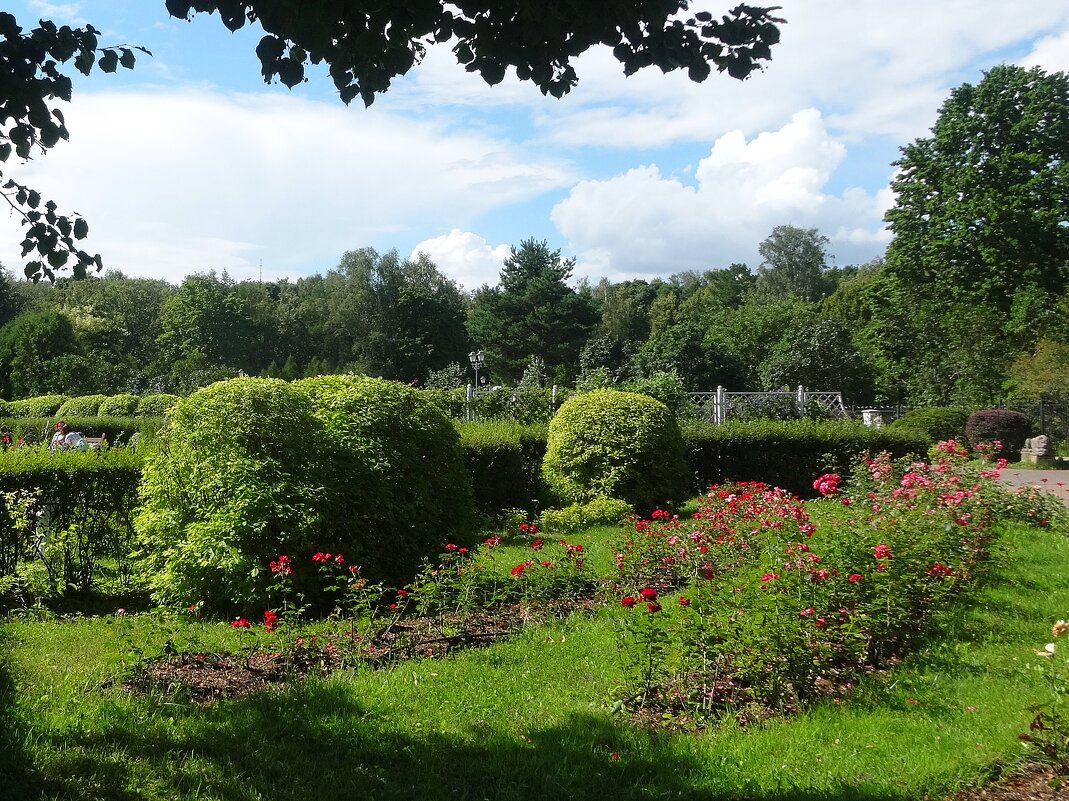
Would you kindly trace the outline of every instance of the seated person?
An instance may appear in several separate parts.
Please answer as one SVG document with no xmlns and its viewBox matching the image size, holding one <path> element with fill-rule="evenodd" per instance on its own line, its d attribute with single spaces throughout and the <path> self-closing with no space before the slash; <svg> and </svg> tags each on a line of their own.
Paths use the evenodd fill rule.
<svg viewBox="0 0 1069 801">
<path fill-rule="evenodd" d="M 84 451 L 88 449 L 88 445 L 80 433 L 75 431 L 71 431 L 63 420 L 58 420 L 55 425 L 56 432 L 53 436 L 50 446 L 51 450 L 62 449 L 75 449 Z"/>
</svg>

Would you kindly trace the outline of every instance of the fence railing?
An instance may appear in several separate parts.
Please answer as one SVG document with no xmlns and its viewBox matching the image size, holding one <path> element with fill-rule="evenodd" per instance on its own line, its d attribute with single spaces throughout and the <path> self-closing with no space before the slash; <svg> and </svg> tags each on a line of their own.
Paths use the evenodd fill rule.
<svg viewBox="0 0 1069 801">
<path fill-rule="evenodd" d="M 715 391 L 688 393 L 698 416 L 713 423 L 720 424 L 731 418 L 743 418 L 757 415 L 768 416 L 789 416 L 802 417 L 817 410 L 823 417 L 846 418 L 850 416 L 844 405 L 841 392 L 824 390 L 816 391 L 799 386 L 794 390 L 783 390 L 760 392 L 729 391 L 719 385 Z"/>
</svg>

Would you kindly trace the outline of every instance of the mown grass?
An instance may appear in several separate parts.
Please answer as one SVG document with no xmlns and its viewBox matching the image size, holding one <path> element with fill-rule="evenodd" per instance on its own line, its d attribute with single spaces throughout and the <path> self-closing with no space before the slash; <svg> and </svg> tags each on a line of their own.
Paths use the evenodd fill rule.
<svg viewBox="0 0 1069 801">
<path fill-rule="evenodd" d="M 935 797 L 1022 757 L 1017 735 L 1028 723 L 1027 707 L 1043 699 L 1041 678 L 1028 668 L 1055 618 L 1069 616 L 1069 540 L 1024 526 L 1007 526 L 994 569 L 977 605 L 955 616 L 942 640 L 888 673 L 866 680 L 842 706 L 830 702 L 787 721 L 764 723 L 745 732 L 730 724 L 693 735 L 650 731 L 613 712 L 614 693 L 625 680 L 616 649 L 615 607 L 528 630 L 511 640 L 439 661 L 404 662 L 382 670 L 358 669 L 202 709 L 165 696 L 135 697 L 108 683 L 121 675 L 133 642 L 151 654 L 173 635 L 147 616 L 43 620 L 10 618 L 0 628 L 0 799 L 16 799 L 519 799 L 815 799 L 895 801 Z M 197 626 L 198 649 L 232 645 L 237 633 L 220 623 Z"/>
</svg>

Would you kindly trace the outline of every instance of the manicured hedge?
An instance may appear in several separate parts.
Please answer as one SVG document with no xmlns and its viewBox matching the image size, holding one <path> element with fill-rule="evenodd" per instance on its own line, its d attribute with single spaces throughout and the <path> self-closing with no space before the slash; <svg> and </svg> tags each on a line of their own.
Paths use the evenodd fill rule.
<svg viewBox="0 0 1069 801">
<path fill-rule="evenodd" d="M 688 494 L 687 468 L 683 441 L 676 418 L 664 404 L 646 395 L 609 389 L 600 389 L 589 393 L 575 395 L 563 404 L 549 424 L 546 455 L 542 467 L 542 476 L 551 492 L 564 503 L 584 503 L 599 498 L 620 498 L 630 503 L 637 513 L 647 514 L 658 506 L 679 504 Z"/>
<path fill-rule="evenodd" d="M 411 579 L 424 559 L 450 542 L 466 544 L 475 538 L 472 492 L 457 433 L 448 420 L 415 389 L 399 383 L 351 375 L 331 375 L 290 383 L 275 379 L 243 378 L 221 381 L 180 400 L 169 413 L 154 455 L 146 464 L 143 486 L 144 506 L 138 517 L 138 533 L 149 556 L 145 567 L 158 600 L 185 603 L 203 601 L 218 609 L 248 608 L 281 599 L 271 596 L 266 566 L 282 554 L 294 559 L 293 580 L 299 589 L 319 585 L 310 556 L 317 551 L 341 554 L 367 578 L 400 585 Z"/>
<path fill-rule="evenodd" d="M 100 405 L 96 413 L 102 416 L 133 416 L 137 411 L 138 406 L 141 400 L 139 396 L 130 393 L 108 396 Z"/>
<path fill-rule="evenodd" d="M 37 562 L 53 593 L 72 589 L 85 591 L 100 584 L 102 568 L 111 587 L 129 586 L 133 546 L 133 520 L 141 474 L 141 460 L 137 453 L 128 449 L 81 452 L 77 451 L 51 451 L 43 447 L 12 449 L 0 455 L 0 504 L 6 506 L 0 514 L 0 576 L 12 574 L 18 562 Z M 19 525 L 8 513 L 8 504 L 19 495 L 33 497 L 28 525 Z"/>
<path fill-rule="evenodd" d="M 86 436 L 103 436 L 110 445 L 130 445 L 136 434 L 141 445 L 152 439 L 162 422 L 161 418 L 155 417 L 65 417 L 69 430 L 77 431 Z M 10 434 L 13 442 L 21 439 L 29 446 L 50 442 L 58 415 L 50 417 L 20 417 L 0 418 L 0 433 Z"/>
<path fill-rule="evenodd" d="M 721 425 L 694 423 L 684 428 L 688 459 L 694 479 L 693 490 L 700 493 L 714 483 L 755 480 L 781 487 L 802 497 L 813 497 L 813 479 L 824 472 L 848 472 L 852 460 L 860 453 L 888 451 L 896 458 L 911 453 L 925 455 L 929 445 L 926 437 L 913 433 L 870 428 L 858 422 L 842 421 L 814 421 L 805 419 L 793 421 L 729 422 Z"/>
<path fill-rule="evenodd" d="M 154 393 L 142 397 L 139 402 L 136 409 L 136 414 L 140 416 L 162 416 L 179 400 L 178 396 L 172 394 L 162 393 Z"/>
<path fill-rule="evenodd" d="M 92 394 L 72 397 L 65 401 L 55 413 L 59 418 L 73 417 L 90 417 L 98 415 L 101 405 L 109 397 L 104 394 Z"/>
<path fill-rule="evenodd" d="M 10 401 L 8 404 L 12 417 L 43 417 L 55 414 L 62 405 L 71 396 L 60 394 L 51 394 Z"/>
<path fill-rule="evenodd" d="M 531 510 L 545 494 L 540 475 L 541 464 L 546 450 L 546 430 L 544 426 L 528 426 L 498 421 L 456 423 L 472 481 L 477 511 L 485 515 L 493 516 L 505 509 L 520 509 Z"/>
</svg>

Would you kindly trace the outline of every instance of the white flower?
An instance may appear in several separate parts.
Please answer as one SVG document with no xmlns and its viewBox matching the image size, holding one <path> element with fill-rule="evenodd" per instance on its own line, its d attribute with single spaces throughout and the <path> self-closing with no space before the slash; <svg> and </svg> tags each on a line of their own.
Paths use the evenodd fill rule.
<svg viewBox="0 0 1069 801">
<path fill-rule="evenodd" d="M 1043 651 L 1037 651 L 1035 652 L 1037 656 L 1046 657 L 1048 658 L 1054 655 L 1056 651 L 1056 643 L 1049 643 L 1045 646 Z"/>
</svg>

